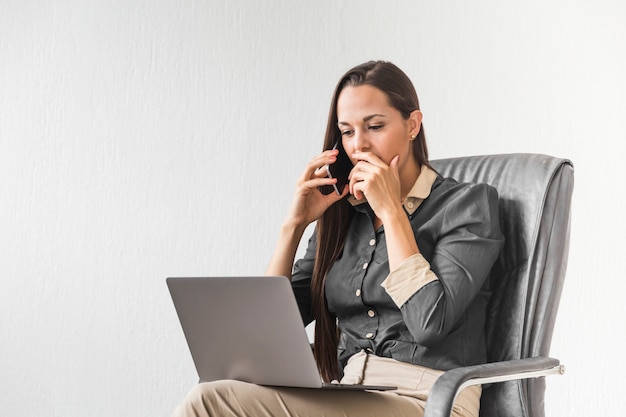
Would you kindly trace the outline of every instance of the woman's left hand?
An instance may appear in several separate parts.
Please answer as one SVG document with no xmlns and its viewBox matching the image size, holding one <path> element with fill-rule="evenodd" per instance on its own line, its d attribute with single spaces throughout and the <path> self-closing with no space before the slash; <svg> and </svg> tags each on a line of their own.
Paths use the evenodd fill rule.
<svg viewBox="0 0 626 417">
<path fill-rule="evenodd" d="M 378 218 L 384 219 L 387 214 L 393 213 L 401 203 L 401 188 L 398 169 L 399 155 L 395 156 L 388 165 L 378 157 L 370 152 L 357 152 L 352 155 L 354 159 L 358 160 L 351 172 L 349 178 L 350 193 L 360 201 L 364 195 Z"/>
</svg>

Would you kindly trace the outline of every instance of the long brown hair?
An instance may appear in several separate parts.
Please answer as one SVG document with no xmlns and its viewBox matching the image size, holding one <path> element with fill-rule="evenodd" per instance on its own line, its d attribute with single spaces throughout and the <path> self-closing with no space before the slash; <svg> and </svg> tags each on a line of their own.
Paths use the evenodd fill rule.
<svg viewBox="0 0 626 417">
<path fill-rule="evenodd" d="M 325 281 L 329 270 L 341 254 L 349 226 L 355 211 L 347 200 L 343 199 L 329 208 L 318 221 L 316 226 L 317 240 L 317 250 L 311 284 L 313 313 L 316 320 L 314 352 L 318 367 L 324 380 L 328 382 L 339 377 L 339 370 L 337 356 L 337 346 L 339 338 L 339 331 L 335 317 L 329 312 L 325 295 Z M 405 73 L 392 63 L 381 61 L 371 61 L 352 68 L 339 81 L 332 97 L 324 143 L 324 150 L 331 149 L 336 142 L 342 138 L 337 123 L 337 101 L 342 90 L 348 86 L 370 85 L 385 93 L 391 106 L 398 110 L 406 121 L 414 110 L 420 110 L 418 96 L 411 81 Z M 423 125 L 413 143 L 413 153 L 419 165 L 428 165 L 428 155 Z"/>
</svg>

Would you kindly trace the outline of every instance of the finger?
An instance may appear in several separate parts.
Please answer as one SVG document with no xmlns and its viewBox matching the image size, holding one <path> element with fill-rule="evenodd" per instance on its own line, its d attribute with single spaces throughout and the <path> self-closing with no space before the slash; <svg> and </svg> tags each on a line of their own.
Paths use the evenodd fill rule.
<svg viewBox="0 0 626 417">
<path fill-rule="evenodd" d="M 300 186 L 307 190 L 313 190 L 323 186 L 331 186 L 337 182 L 337 179 L 333 178 L 322 177 L 320 178 L 315 178 L 309 179 L 300 183 Z"/>
<path fill-rule="evenodd" d="M 369 179 L 370 181 L 371 174 L 363 170 L 355 170 L 351 176 L 349 183 L 350 189 L 350 193 L 354 195 L 358 200 L 361 200 L 365 194 L 365 188 Z"/>
<path fill-rule="evenodd" d="M 310 160 L 301 177 L 301 181 L 305 181 L 309 179 L 313 176 L 319 177 L 326 176 L 326 171 L 325 166 L 336 162 L 338 151 L 336 150 L 327 150 Z"/>
<path fill-rule="evenodd" d="M 392 170 L 392 172 L 397 173 L 399 172 L 398 168 L 400 156 L 398 155 L 396 155 L 391 161 L 389 166 Z"/>
<path fill-rule="evenodd" d="M 364 193 L 362 189 L 363 185 L 363 182 L 356 182 L 358 183 L 354 183 L 351 187 L 351 194 L 358 200 L 362 200 Z"/>
<path fill-rule="evenodd" d="M 313 175 L 318 176 L 322 176 L 327 174 L 328 164 L 326 164 L 322 166 L 317 168 L 314 172 Z"/>
<path fill-rule="evenodd" d="M 357 151 L 352 154 L 352 158 L 361 161 L 366 162 L 375 166 L 383 167 L 388 165 L 374 154 L 370 152 L 365 152 Z"/>
<path fill-rule="evenodd" d="M 349 179 L 350 193 L 357 197 L 356 193 L 357 191 L 355 187 L 358 184 L 365 181 L 369 178 L 369 172 L 367 171 L 369 163 L 363 162 L 359 162 L 353 169 L 350 174 Z"/>
</svg>

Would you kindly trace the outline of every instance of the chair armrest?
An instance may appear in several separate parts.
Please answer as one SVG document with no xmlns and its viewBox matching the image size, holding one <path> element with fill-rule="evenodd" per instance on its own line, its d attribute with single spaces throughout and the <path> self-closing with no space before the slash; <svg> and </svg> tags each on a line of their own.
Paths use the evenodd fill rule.
<svg viewBox="0 0 626 417">
<path fill-rule="evenodd" d="M 564 374 L 564 368 L 557 359 L 545 357 L 534 357 L 524 359 L 490 363 L 453 369 L 446 372 L 439 377 L 430 391 L 426 405 L 424 417 L 449 417 L 457 395 L 468 386 L 539 377 L 555 374 Z"/>
</svg>

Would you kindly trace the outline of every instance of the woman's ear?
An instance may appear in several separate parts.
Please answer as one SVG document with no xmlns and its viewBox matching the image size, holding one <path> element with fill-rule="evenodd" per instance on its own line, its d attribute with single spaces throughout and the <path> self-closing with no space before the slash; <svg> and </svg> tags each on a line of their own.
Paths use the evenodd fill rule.
<svg viewBox="0 0 626 417">
<path fill-rule="evenodd" d="M 409 135 L 413 138 L 417 136 L 421 129 L 422 118 L 423 116 L 421 110 L 414 110 L 409 116 L 408 122 L 409 126 Z"/>
</svg>

